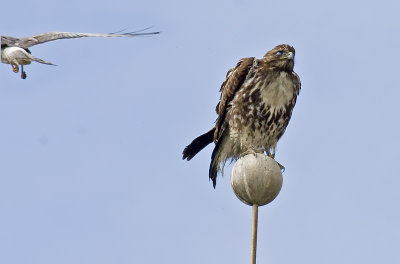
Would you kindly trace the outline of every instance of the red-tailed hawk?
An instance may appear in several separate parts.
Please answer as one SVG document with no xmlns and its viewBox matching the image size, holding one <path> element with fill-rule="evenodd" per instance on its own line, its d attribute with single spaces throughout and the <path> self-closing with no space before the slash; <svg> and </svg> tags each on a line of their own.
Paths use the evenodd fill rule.
<svg viewBox="0 0 400 264">
<path fill-rule="evenodd" d="M 23 65 L 29 64 L 34 61 L 44 64 L 51 65 L 55 65 L 40 59 L 33 56 L 28 48 L 43 43 L 60 39 L 66 39 L 88 37 L 133 37 L 138 36 L 159 34 L 159 32 L 138 33 L 132 32 L 133 33 L 113 34 L 83 33 L 65 32 L 49 32 L 25 38 L 18 38 L 7 36 L 1 36 L 1 62 L 8 64 L 11 64 L 14 72 L 18 73 L 19 69 L 19 65 L 21 65 L 21 78 L 25 80 L 27 76 L 23 69 Z"/>
<path fill-rule="evenodd" d="M 235 68 L 230 69 L 227 74 L 226 79 L 221 86 L 221 96 L 216 108 L 218 116 L 215 126 L 206 133 L 193 140 L 183 151 L 183 159 L 190 160 L 207 145 L 214 141 L 216 144 L 212 154 L 209 172 L 209 177 L 213 182 L 214 189 L 216 184 L 217 173 L 223 170 L 225 163 L 228 159 L 237 160 L 242 154 L 253 153 L 266 153 L 274 159 L 277 142 L 283 134 L 289 122 L 301 85 L 298 75 L 293 71 L 295 50 L 291 45 L 281 44 L 267 52 L 263 58 L 257 60 L 253 57 L 241 59 Z"/>
</svg>

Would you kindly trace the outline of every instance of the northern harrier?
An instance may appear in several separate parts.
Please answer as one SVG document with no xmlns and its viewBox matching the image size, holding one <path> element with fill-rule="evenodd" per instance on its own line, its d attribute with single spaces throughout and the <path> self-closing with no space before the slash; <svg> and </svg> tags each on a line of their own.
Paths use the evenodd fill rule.
<svg viewBox="0 0 400 264">
<path fill-rule="evenodd" d="M 222 83 L 220 100 L 216 107 L 216 111 L 218 115 L 215 126 L 206 133 L 193 140 L 183 151 L 183 159 L 190 160 L 207 145 L 214 141 L 216 144 L 211 157 L 211 162 L 209 170 L 209 175 L 215 189 L 217 175 L 223 168 L 228 159 L 235 160 L 248 153 L 266 153 L 274 159 L 277 142 L 283 134 L 289 122 L 301 85 L 298 75 L 293 71 L 295 50 L 292 46 L 281 44 L 267 52 L 263 58 L 257 60 L 253 57 L 241 59 L 238 64 L 227 73 L 226 80 Z"/>
<path fill-rule="evenodd" d="M 51 63 L 35 57 L 31 55 L 31 51 L 27 48 L 43 43 L 60 39 L 66 39 L 88 37 L 134 37 L 139 36 L 159 34 L 159 32 L 138 33 L 132 32 L 134 33 L 113 34 L 115 33 L 108 34 L 86 33 L 60 32 L 50 32 L 23 38 L 18 38 L 7 36 L 1 36 L 1 63 L 11 64 L 14 72 L 17 73 L 19 72 L 19 65 L 21 65 L 21 78 L 25 80 L 27 76 L 24 71 L 23 66 L 29 64 L 33 61 L 49 65 L 55 65 Z"/>
</svg>

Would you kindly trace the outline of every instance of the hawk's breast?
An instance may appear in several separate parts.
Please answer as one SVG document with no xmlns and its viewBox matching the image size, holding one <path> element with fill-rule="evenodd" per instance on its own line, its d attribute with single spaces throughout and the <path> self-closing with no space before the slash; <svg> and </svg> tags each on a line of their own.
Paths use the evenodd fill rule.
<svg viewBox="0 0 400 264">
<path fill-rule="evenodd" d="M 295 85 L 287 72 L 280 72 L 276 79 L 267 85 L 261 88 L 261 95 L 263 102 L 270 106 L 274 108 L 280 108 L 284 107 L 294 99 L 292 98 L 296 95 L 295 90 L 296 89 Z"/>
<path fill-rule="evenodd" d="M 274 148 L 278 140 L 284 132 L 289 121 L 296 97 L 296 87 L 291 78 L 287 72 L 281 72 L 272 80 L 268 81 L 265 77 L 255 76 L 251 79 L 247 80 L 243 86 L 238 92 L 231 104 L 230 117 L 229 121 L 230 129 L 230 136 L 233 141 L 240 144 L 240 148 L 262 148 L 267 149 Z"/>
</svg>

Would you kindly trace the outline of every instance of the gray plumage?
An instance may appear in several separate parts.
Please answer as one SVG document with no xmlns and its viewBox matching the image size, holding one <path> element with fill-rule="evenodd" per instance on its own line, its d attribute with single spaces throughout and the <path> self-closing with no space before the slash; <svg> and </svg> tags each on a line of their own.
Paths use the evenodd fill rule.
<svg viewBox="0 0 400 264">
<path fill-rule="evenodd" d="M 29 49 L 30 47 L 47 42 L 62 39 L 68 39 L 88 37 L 132 37 L 152 35 L 159 34 L 159 32 L 151 32 L 114 34 L 83 33 L 65 32 L 50 32 L 36 35 L 29 37 L 23 38 L 19 38 L 8 36 L 1 36 L 1 61 L 7 64 L 11 64 L 14 72 L 19 72 L 19 65 L 21 65 L 21 78 L 26 79 L 26 74 L 23 70 L 23 65 L 29 64 L 34 61 L 44 64 L 51 65 L 55 65 L 50 62 L 47 62 L 41 59 L 34 57 L 31 53 Z"/>
</svg>

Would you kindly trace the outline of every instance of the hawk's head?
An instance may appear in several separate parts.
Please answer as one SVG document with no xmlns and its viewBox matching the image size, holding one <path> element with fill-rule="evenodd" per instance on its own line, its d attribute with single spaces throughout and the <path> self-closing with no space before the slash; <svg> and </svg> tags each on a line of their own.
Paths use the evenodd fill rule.
<svg viewBox="0 0 400 264">
<path fill-rule="evenodd" d="M 269 51 L 265 54 L 263 59 L 266 61 L 269 67 L 276 68 L 287 71 L 293 71 L 294 63 L 295 50 L 292 46 L 285 44 L 281 44 Z"/>
</svg>

